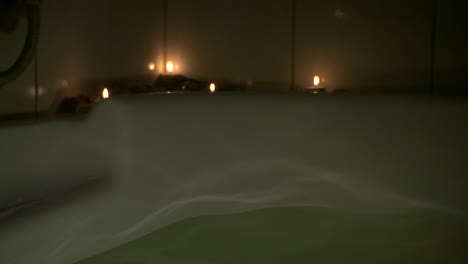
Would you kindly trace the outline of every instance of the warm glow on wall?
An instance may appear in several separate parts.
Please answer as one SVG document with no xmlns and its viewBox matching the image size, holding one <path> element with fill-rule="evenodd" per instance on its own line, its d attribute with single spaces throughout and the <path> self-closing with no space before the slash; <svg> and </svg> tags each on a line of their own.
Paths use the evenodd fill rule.
<svg viewBox="0 0 468 264">
<path fill-rule="evenodd" d="M 314 81 L 313 79 L 314 86 L 319 86 L 321 82 L 321 78 L 318 76 L 314 76 Z"/>
<path fill-rule="evenodd" d="M 173 73 L 174 69 L 174 65 L 172 61 L 168 61 L 166 64 L 166 71 L 169 73 Z"/>
<path fill-rule="evenodd" d="M 156 67 L 154 63 L 150 63 L 148 64 L 148 68 L 150 71 L 154 71 Z"/>
</svg>

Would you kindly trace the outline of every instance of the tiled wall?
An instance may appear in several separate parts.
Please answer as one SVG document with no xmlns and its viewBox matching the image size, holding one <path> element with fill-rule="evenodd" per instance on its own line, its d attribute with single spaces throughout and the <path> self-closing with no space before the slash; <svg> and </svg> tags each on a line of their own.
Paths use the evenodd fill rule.
<svg viewBox="0 0 468 264">
<path fill-rule="evenodd" d="M 295 25 L 295 88 L 309 87 L 315 74 L 322 76 L 330 90 L 336 89 L 430 91 L 432 15 L 432 1 L 351 0 L 341 1 L 296 0 Z M 148 80 L 163 70 L 163 13 L 163 0 L 87 0 L 77 1 L 45 0 L 42 6 L 42 25 L 38 59 L 39 111 L 48 111 L 56 104 L 59 97 L 76 95 L 91 88 L 107 85 L 111 79 L 130 80 Z M 176 72 L 208 80 L 231 80 L 259 89 L 266 88 L 289 89 L 291 85 L 293 14 L 293 1 L 241 0 L 202 0 L 198 1 L 180 0 L 168 0 L 167 19 L 167 57 L 178 65 Z M 461 0 L 439 1 L 439 16 L 437 27 L 435 82 L 437 90 L 441 91 L 466 88 L 468 81 L 464 76 L 468 69 L 467 59 L 468 31 L 464 19 L 468 5 Z M 21 78 L 0 90 L 0 114 L 30 112 L 34 110 L 34 69 L 32 64 Z M 16 56 L 24 37 L 25 25 L 20 25 L 15 34 L 0 34 L 0 69 L 7 67 Z M 157 69 L 151 73 L 147 67 L 149 63 L 155 63 Z"/>
<path fill-rule="evenodd" d="M 161 34 L 162 30 L 161 16 L 162 10 L 162 1 L 138 0 L 83 0 L 79 1 L 45 0 L 41 7 L 42 16 L 40 41 L 38 52 L 39 111 L 49 111 L 58 104 L 60 98 L 78 95 L 98 86 L 105 86 L 112 78 L 140 78 L 154 73 L 149 72 L 147 66 L 150 62 L 159 63 L 162 70 L 161 52 L 162 42 Z M 34 67 L 32 63 L 29 70 L 18 80 L 0 90 L 0 114 L 20 113 L 34 111 Z M 27 28 L 22 24 L 14 35 L 0 35 L 0 67 L 7 67 L 16 57 Z"/>
<path fill-rule="evenodd" d="M 184 0 L 169 1 L 169 16 L 168 27 L 169 31 L 168 46 L 168 57 L 180 66 L 179 71 L 198 78 L 209 79 L 225 79 L 237 82 L 246 82 L 251 81 L 249 85 L 273 88 L 288 87 L 290 80 L 291 58 L 291 1 L 247 0 L 227 1 L 205 0 L 198 1 Z"/>
</svg>

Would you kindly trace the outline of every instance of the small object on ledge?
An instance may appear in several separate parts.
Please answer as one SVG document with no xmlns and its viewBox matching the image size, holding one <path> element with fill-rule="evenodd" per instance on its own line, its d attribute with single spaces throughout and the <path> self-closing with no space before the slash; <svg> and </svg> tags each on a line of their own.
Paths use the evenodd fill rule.
<svg viewBox="0 0 468 264">
<path fill-rule="evenodd" d="M 303 90 L 306 93 L 321 94 L 326 93 L 326 87 L 317 87 L 313 86 L 315 87 L 308 87 Z"/>
</svg>

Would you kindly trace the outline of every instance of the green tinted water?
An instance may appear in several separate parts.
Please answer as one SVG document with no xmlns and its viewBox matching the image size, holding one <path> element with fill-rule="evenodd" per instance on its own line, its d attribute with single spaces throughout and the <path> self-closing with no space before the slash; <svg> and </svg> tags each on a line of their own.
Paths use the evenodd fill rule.
<svg viewBox="0 0 468 264">
<path fill-rule="evenodd" d="M 257 263 L 468 263 L 468 219 L 459 216 L 423 211 L 414 211 L 396 214 L 359 214 L 314 207 L 302 207 L 300 208 L 281 208 L 260 210 L 232 215 L 205 216 L 184 220 L 157 231 L 142 238 L 102 254 L 80 262 L 78 264 L 143 263 Z"/>
</svg>

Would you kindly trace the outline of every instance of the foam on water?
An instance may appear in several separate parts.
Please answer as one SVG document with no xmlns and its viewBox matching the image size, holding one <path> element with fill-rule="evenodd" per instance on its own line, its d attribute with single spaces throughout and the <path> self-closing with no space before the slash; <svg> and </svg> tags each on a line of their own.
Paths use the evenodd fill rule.
<svg viewBox="0 0 468 264">
<path fill-rule="evenodd" d="M 365 214 L 339 211 L 327 208 L 313 207 L 288 207 L 257 210 L 245 213 L 229 215 L 215 215 L 191 218 L 170 225 L 134 241 L 80 262 L 80 264 L 111 263 L 287 263 L 458 263 L 465 263 L 468 258 L 465 248 L 468 241 L 468 230 L 465 219 L 461 219 L 454 215 L 437 213 L 424 210 L 414 210 L 403 213 L 379 214 Z"/>
<path fill-rule="evenodd" d="M 2 173 L 18 175 L 12 186 L 25 193 L 36 188 L 19 188 L 29 180 L 42 184 L 41 188 L 63 188 L 85 183 L 104 182 L 102 190 L 63 200 L 59 206 L 47 200 L 28 212 L 5 215 L 0 227 L 0 263 L 73 263 L 129 242 L 184 219 L 207 215 L 231 214 L 266 208 L 302 207 L 330 209 L 348 215 L 397 215 L 422 211 L 451 217 L 465 221 L 468 211 L 463 202 L 468 187 L 463 176 L 468 171 L 461 155 L 468 144 L 466 139 L 459 137 L 455 148 L 451 138 L 439 138 L 449 129 L 455 129 L 462 135 L 468 129 L 457 121 L 445 118 L 468 113 L 467 107 L 454 111 L 451 104 L 438 103 L 439 109 L 428 113 L 432 103 L 380 100 L 380 104 L 362 99 L 347 103 L 341 99 L 307 100 L 298 98 L 220 97 L 196 97 L 131 98 L 106 102 L 98 107 L 88 120 L 69 123 L 52 123 L 34 128 L 41 134 L 31 142 L 41 141 L 41 153 L 32 145 L 25 144 L 19 149 L 32 158 L 43 155 L 35 170 L 27 170 L 27 159 L 22 170 L 10 164 L 0 169 Z M 20 156 L 6 153 L 18 151 L 14 144 L 30 131 L 28 127 L 19 127 L 0 131 L 5 146 L 0 153 L 12 162 Z M 17 193 L 5 192 L 5 201 L 11 201 Z M 444 117 L 444 130 L 434 126 Z M 421 136 L 424 130 L 432 133 Z"/>
</svg>

